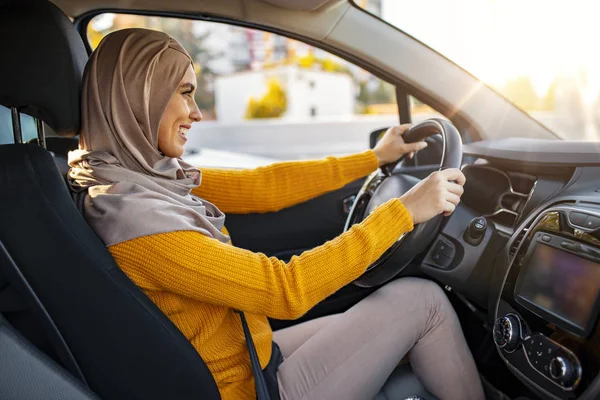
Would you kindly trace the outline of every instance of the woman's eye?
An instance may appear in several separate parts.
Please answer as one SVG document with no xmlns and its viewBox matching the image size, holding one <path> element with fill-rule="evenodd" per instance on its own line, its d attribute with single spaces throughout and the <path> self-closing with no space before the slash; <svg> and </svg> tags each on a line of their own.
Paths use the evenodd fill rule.
<svg viewBox="0 0 600 400">
<path fill-rule="evenodd" d="M 192 91 L 186 91 L 188 92 L 183 92 L 182 94 L 187 96 L 191 98 L 192 96 Z"/>
</svg>

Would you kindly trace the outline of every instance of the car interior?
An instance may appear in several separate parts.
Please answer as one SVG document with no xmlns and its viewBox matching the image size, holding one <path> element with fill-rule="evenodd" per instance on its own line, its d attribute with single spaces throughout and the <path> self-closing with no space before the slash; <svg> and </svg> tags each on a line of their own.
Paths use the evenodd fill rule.
<svg viewBox="0 0 600 400">
<path fill-rule="evenodd" d="M 296 321 L 270 320 L 273 330 L 344 311 L 392 279 L 415 276 L 435 281 L 444 288 L 458 315 L 488 399 L 572 399 L 591 400 L 600 398 L 600 330 L 597 325 L 600 301 L 600 144 L 557 139 L 550 131 L 461 68 L 428 47 L 347 0 L 168 0 L 0 0 L 0 36 L 2 55 L 0 66 L 0 104 L 11 110 L 13 143 L 0 145 L 0 399 L 220 399 L 217 386 L 202 358 L 173 324 L 118 267 L 106 247 L 81 216 L 79 198 L 70 193 L 66 181 L 68 152 L 76 148 L 80 123 L 81 79 L 91 48 L 85 32 L 93 16 L 109 11 L 146 15 L 161 15 L 255 27 L 299 40 L 344 58 L 395 85 L 397 97 L 416 96 L 446 116 L 419 123 L 406 135 L 406 141 L 428 140 L 429 148 L 412 160 L 406 159 L 326 195 L 274 213 L 228 216 L 227 226 L 237 246 L 285 259 L 330 240 L 367 216 L 378 205 L 399 196 L 434 170 L 460 167 L 467 178 L 461 204 L 451 216 L 434 218 L 399 240 L 354 283 L 338 291 Z M 376 399 L 402 400 L 415 396 L 432 400 L 406 363 L 401 363 Z M 38 138 L 23 140 L 20 114 L 35 118 Z M 410 123 L 410 118 L 400 100 L 398 114 L 400 123 Z M 365 145 L 375 143 L 382 130 L 365 133 Z M 511 138 L 512 132 L 524 132 L 520 138 Z M 35 61 L 45 59 L 43 69 Z"/>
</svg>

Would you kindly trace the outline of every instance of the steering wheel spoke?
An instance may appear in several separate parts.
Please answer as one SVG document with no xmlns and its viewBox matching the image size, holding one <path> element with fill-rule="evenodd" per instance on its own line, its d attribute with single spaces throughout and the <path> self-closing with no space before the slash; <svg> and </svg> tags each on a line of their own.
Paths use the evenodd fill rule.
<svg viewBox="0 0 600 400">
<path fill-rule="evenodd" d="M 404 234 L 374 263 L 368 267 L 366 271 L 361 277 L 354 281 L 354 284 L 363 287 L 371 287 L 383 284 L 403 271 L 418 254 L 425 250 L 438 234 L 443 219 L 441 215 L 424 223 L 416 225 L 412 232 Z M 392 172 L 401 159 L 395 162 L 384 166 L 379 170 L 368 177 L 360 191 L 347 219 L 344 230 L 347 231 L 353 224 L 362 222 L 374 209 L 391 199 L 400 197 L 418 183 L 420 179 L 405 174 L 393 175 Z M 442 156 L 440 161 L 439 170 L 450 168 L 459 168 L 462 161 L 462 142 L 459 131 L 448 121 L 438 118 L 427 120 L 414 126 L 403 135 L 404 141 L 408 143 L 420 141 L 432 135 L 440 134 L 443 142 Z"/>
</svg>

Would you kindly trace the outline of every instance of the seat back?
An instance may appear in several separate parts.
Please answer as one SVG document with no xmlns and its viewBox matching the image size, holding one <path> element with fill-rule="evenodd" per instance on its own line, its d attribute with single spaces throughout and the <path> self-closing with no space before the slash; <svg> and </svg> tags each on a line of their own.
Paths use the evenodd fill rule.
<svg viewBox="0 0 600 400">
<path fill-rule="evenodd" d="M 44 354 L 34 347 L 26 340 L 0 315 L 0 361 L 0 399 L 59 400 L 98 400 L 97 396 L 89 391 L 78 381 L 74 379 Z"/>
<path fill-rule="evenodd" d="M 56 164 L 60 172 L 63 177 L 67 178 L 67 174 L 70 168 L 68 164 L 68 155 L 69 151 L 76 150 L 78 147 L 78 139 L 74 138 L 62 137 L 48 137 L 45 139 L 46 145 L 46 149 L 51 152 L 54 158 Z"/>
<path fill-rule="evenodd" d="M 0 145 L 0 241 L 59 332 L 93 391 L 108 399 L 219 399 L 217 387 L 206 365 L 193 347 L 171 322 L 117 266 L 105 246 L 87 224 L 72 202 L 66 186 L 49 152 L 33 144 Z M 81 80 L 83 45 L 73 26 L 63 13 L 46 0 L 0 1 L 0 40 L 4 58 L 19 63 L 40 62 L 35 56 L 55 47 L 61 49 L 78 37 L 79 45 L 72 45 L 59 56 L 44 60 L 43 66 L 52 70 L 70 71 L 70 75 L 45 76 L 18 74 L 28 68 L 14 69 L 9 76 L 0 62 L 0 104 L 30 112 L 45 121 L 59 134 L 71 135 L 79 129 L 79 90 L 70 84 Z M 62 86 L 55 82 L 45 85 L 43 79 L 65 80 L 65 90 L 53 91 Z M 28 93 L 10 93 L 30 87 L 34 88 Z M 9 82 L 24 82 L 28 80 L 35 82 L 23 86 Z M 54 95 L 54 101 L 48 104 L 41 100 Z M 23 54 L 32 54 L 31 58 L 19 59 Z"/>
</svg>

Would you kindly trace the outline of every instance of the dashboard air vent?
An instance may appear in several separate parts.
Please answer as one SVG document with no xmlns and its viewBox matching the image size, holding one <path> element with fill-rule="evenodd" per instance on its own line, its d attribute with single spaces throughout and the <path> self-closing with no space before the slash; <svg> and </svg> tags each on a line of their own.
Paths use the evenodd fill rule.
<svg viewBox="0 0 600 400">
<path fill-rule="evenodd" d="M 525 207 L 534 189 L 537 177 L 517 172 L 504 171 L 490 165 L 470 165 L 463 168 L 467 181 L 463 198 L 465 204 L 480 212 L 484 216 L 507 228 L 514 228 L 518 222 Z"/>
<path fill-rule="evenodd" d="M 509 250 L 509 258 L 512 260 L 516 254 L 520 245 L 528 231 L 527 227 L 519 233 L 512 243 Z"/>
</svg>

